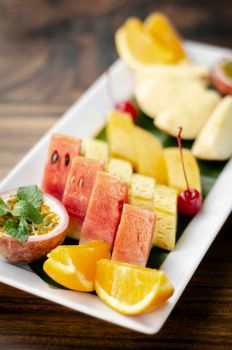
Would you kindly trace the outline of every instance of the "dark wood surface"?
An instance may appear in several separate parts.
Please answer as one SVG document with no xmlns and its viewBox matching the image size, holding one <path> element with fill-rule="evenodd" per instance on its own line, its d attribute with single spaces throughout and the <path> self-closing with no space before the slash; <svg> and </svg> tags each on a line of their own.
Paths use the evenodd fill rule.
<svg viewBox="0 0 232 350">
<path fill-rule="evenodd" d="M 226 46 L 232 48 L 232 11 L 231 0 L 215 1 L 194 1 L 102 0 L 93 1 L 61 0 L 0 0 L 0 180 L 4 177 L 8 172 L 43 134 L 81 94 L 117 57 L 114 46 L 113 37 L 114 31 L 128 16 L 135 15 L 143 18 L 153 10 L 164 10 L 172 19 L 185 38 Z M 178 304 L 160 333 L 153 336 L 148 336 L 115 326 L 60 306 L 0 283 L 0 349 L 18 350 L 23 349 L 45 350 L 58 349 L 172 349 L 227 350 L 232 349 L 232 218 L 229 218 L 184 292 Z"/>
</svg>

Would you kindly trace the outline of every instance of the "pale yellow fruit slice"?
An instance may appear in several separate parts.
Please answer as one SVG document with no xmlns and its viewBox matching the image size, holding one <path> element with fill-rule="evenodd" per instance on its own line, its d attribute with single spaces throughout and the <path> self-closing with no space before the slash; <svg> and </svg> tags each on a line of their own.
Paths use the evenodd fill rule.
<svg viewBox="0 0 232 350">
<path fill-rule="evenodd" d="M 224 97 L 215 109 L 198 136 L 193 145 L 192 149 L 192 153 L 198 158 L 206 160 L 226 160 L 232 156 L 232 139 L 231 135 L 232 129 L 232 96 Z"/>
<path fill-rule="evenodd" d="M 187 189 L 181 162 L 180 152 L 177 147 L 173 147 L 169 148 L 164 148 L 164 156 L 166 164 L 167 169 L 167 173 L 168 185 L 173 188 L 180 192 Z M 189 149 L 183 149 L 183 155 L 184 163 L 189 184 L 190 188 L 196 189 L 201 193 L 201 187 L 200 174 L 199 167 L 196 160 Z"/>
<path fill-rule="evenodd" d="M 134 148 L 137 162 L 136 169 L 138 173 L 147 176 L 154 177 L 157 183 L 166 184 L 167 178 L 166 170 L 163 153 L 163 148 L 158 138 L 153 135 L 149 132 L 139 127 L 135 127 L 133 132 L 133 136 Z"/>
<path fill-rule="evenodd" d="M 105 141 L 93 139 L 87 138 L 89 139 L 84 139 L 82 143 L 82 151 L 84 156 L 90 159 L 93 159 L 97 161 L 102 161 L 106 164 L 108 163 L 109 159 L 109 147 L 107 143 Z"/>
<path fill-rule="evenodd" d="M 107 137 L 109 143 L 110 151 L 112 157 L 121 158 L 131 162 L 135 167 L 136 163 L 136 155 L 133 140 L 133 136 L 134 124 L 131 117 L 128 113 L 124 113 L 114 110 L 109 113 L 106 127 Z"/>
<path fill-rule="evenodd" d="M 169 187 L 161 185 L 157 185 L 155 188 L 154 204 L 154 208 L 157 215 L 157 218 L 153 242 L 154 245 L 159 247 L 170 251 L 174 249 L 176 240 L 177 220 L 177 191 Z"/>
<path fill-rule="evenodd" d="M 103 259 L 97 262 L 95 285 L 96 292 L 100 299 L 109 306 L 122 314 L 131 315 L 141 314 L 152 310 L 163 305 L 173 293 L 174 289 L 170 282 L 164 273 L 155 269 L 152 269 L 130 264 L 117 262 L 109 260 Z"/>
<path fill-rule="evenodd" d="M 138 174 L 133 174 L 132 176 L 131 183 L 131 187 L 129 191 L 129 202 L 133 205 L 149 210 L 153 210 L 154 206 L 154 200 L 155 182 L 154 178 L 149 177 Z"/>
<path fill-rule="evenodd" d="M 220 100 L 218 92 L 207 90 L 199 80 L 190 80 L 166 78 L 158 78 L 156 79 L 148 79 L 138 83 L 135 89 L 135 95 L 139 106 L 145 114 L 154 119 L 155 126 L 160 129 L 173 136 L 177 135 L 179 126 L 183 127 L 182 137 L 185 139 L 194 139 L 198 134 L 202 127 L 209 117 L 215 107 Z"/>
<path fill-rule="evenodd" d="M 130 163 L 127 161 L 115 158 L 110 158 L 108 165 L 107 170 L 110 174 L 119 178 L 124 181 L 126 181 L 129 185 L 131 182 L 131 180 L 133 171 L 131 163 Z"/>
</svg>

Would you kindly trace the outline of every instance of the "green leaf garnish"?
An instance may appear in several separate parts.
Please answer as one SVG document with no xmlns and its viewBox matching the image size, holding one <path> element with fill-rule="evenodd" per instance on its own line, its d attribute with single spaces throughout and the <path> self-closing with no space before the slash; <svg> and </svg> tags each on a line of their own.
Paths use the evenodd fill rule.
<svg viewBox="0 0 232 350">
<path fill-rule="evenodd" d="M 17 202 L 16 202 L 12 211 L 12 215 L 14 216 L 23 218 L 31 221 L 36 224 L 41 224 L 43 221 L 43 217 L 42 215 L 37 208 L 34 207 L 31 203 L 26 201 L 27 200 L 21 200 Z"/>
<path fill-rule="evenodd" d="M 43 202 L 43 197 L 42 193 L 38 187 L 37 185 L 30 185 L 32 186 L 19 187 L 19 188 L 17 192 L 17 197 L 19 200 L 23 200 L 32 204 L 34 208 L 39 208 Z"/>
<path fill-rule="evenodd" d="M 0 216 L 7 214 L 10 210 L 9 209 L 7 205 L 1 197 L 0 198 Z"/>
<path fill-rule="evenodd" d="M 10 220 L 10 219 L 5 222 L 4 226 L 5 232 L 18 240 L 22 243 L 26 242 L 29 236 L 29 229 L 28 224 L 24 218 L 20 218 L 20 221 L 18 222 Z"/>
</svg>

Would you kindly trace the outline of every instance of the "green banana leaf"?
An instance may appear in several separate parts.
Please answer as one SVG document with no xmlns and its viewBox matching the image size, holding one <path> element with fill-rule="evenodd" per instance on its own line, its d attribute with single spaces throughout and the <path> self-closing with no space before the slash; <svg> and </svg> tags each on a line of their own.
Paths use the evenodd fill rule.
<svg viewBox="0 0 232 350">
<path fill-rule="evenodd" d="M 209 162 L 205 161 L 198 161 L 199 166 L 201 175 L 202 191 L 203 197 L 205 198 L 211 189 L 220 174 L 225 166 L 226 162 L 222 161 Z M 153 125 L 153 120 L 149 118 L 140 111 L 139 117 L 136 123 L 140 126 L 149 131 L 157 137 L 158 137 L 164 147 L 177 147 L 177 143 L 176 138 L 169 136 L 158 129 Z M 169 252 L 160 248 L 153 247 L 150 254 L 147 267 L 148 266 L 152 268 L 159 268 L 169 253 Z M 30 264 L 31 269 L 43 279 L 47 283 L 52 287 L 64 288 L 55 282 L 50 279 L 43 270 L 43 261 L 38 261 Z M 192 218 L 185 217 L 179 215 L 178 219 L 177 236 L 177 241 L 189 223 Z M 103 140 L 107 140 L 105 127 L 97 136 L 97 138 Z M 183 141 L 183 147 L 187 148 L 191 148 L 192 144 L 192 141 Z M 67 238 L 64 244 L 77 244 L 77 241 L 74 241 Z"/>
</svg>

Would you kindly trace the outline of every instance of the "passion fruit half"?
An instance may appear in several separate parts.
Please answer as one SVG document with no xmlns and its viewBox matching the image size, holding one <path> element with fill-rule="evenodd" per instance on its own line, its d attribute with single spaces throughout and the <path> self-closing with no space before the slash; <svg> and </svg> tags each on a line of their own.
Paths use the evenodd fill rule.
<svg viewBox="0 0 232 350">
<path fill-rule="evenodd" d="M 28 239 L 25 243 L 22 243 L 16 239 L 9 235 L 4 232 L 0 232 L 0 256 L 11 262 L 30 263 L 41 258 L 45 256 L 53 249 L 59 245 L 62 244 L 66 236 L 66 233 L 69 222 L 69 217 L 67 212 L 65 208 L 62 203 L 52 196 L 43 192 L 43 199 L 45 204 L 49 206 L 50 210 L 55 213 L 59 216 L 59 222 L 53 230 L 47 233 L 39 235 L 30 235 Z M 0 193 L 0 197 L 5 201 L 6 201 L 15 196 L 17 192 L 17 189 L 15 189 Z"/>
</svg>

